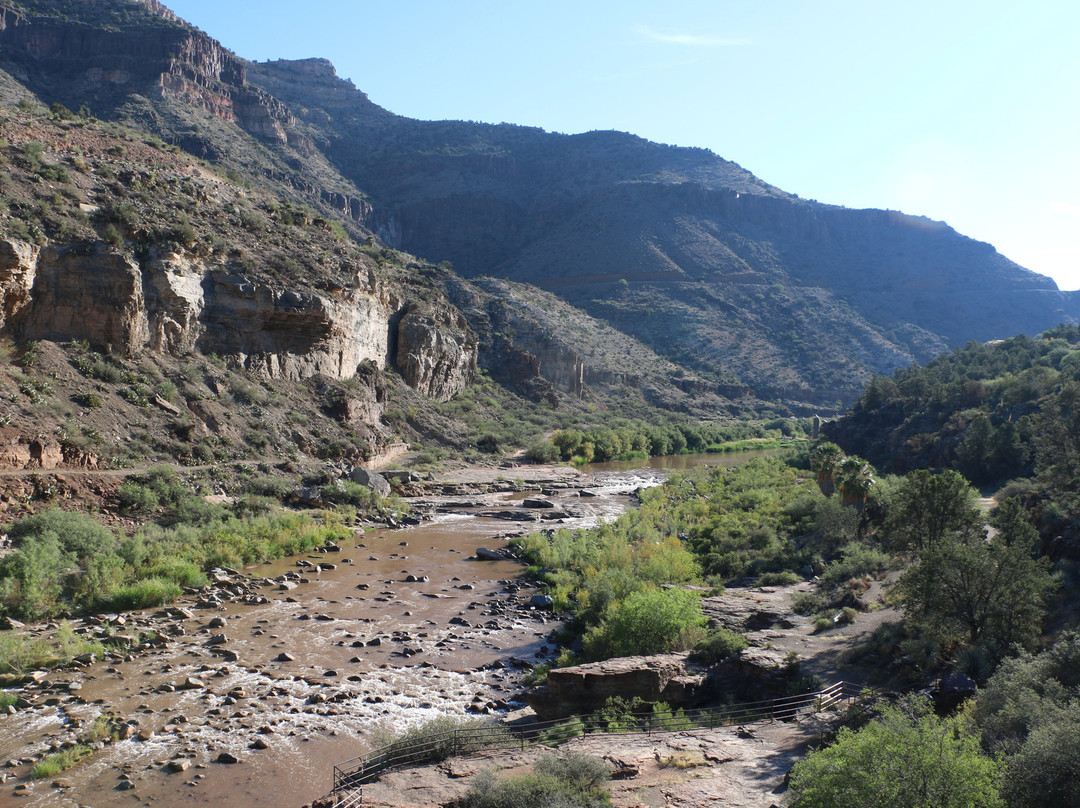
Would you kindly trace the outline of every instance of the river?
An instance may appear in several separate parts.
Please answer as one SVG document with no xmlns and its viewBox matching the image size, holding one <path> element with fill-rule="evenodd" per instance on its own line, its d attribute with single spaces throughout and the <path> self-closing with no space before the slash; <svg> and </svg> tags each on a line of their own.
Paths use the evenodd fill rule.
<svg viewBox="0 0 1080 808">
<path fill-rule="evenodd" d="M 36 706 L 0 717 L 0 761 L 25 761 L 73 738 L 74 728 L 107 711 L 133 724 L 135 736 L 109 745 L 58 778 L 39 781 L 17 798 L 14 790 L 31 768 L 27 761 L 0 770 L 10 779 L 0 787 L 0 805 L 189 806 L 229 804 L 230 808 L 263 805 L 298 806 L 330 791 L 332 765 L 366 751 L 377 728 L 395 729 L 443 713 L 498 712 L 515 707 L 522 669 L 558 652 L 550 636 L 559 625 L 548 613 L 528 607 L 529 589 L 520 591 L 518 562 L 471 560 L 478 547 L 501 548 L 509 537 L 542 526 L 585 527 L 628 508 L 634 489 L 661 483 L 669 471 L 703 464 L 732 465 L 774 451 L 676 457 L 636 463 L 592 466 L 584 474 L 561 469 L 558 481 L 544 485 L 544 495 L 564 516 L 541 524 L 493 518 L 484 514 L 521 510 L 521 493 L 490 494 L 470 500 L 455 494 L 423 498 L 423 506 L 438 512 L 434 519 L 408 529 L 359 532 L 337 552 L 286 560 L 244 571 L 268 580 L 300 568 L 307 581 L 288 591 L 269 586 L 261 590 L 270 601 L 263 605 L 228 604 L 218 608 L 192 608 L 192 618 L 171 621 L 148 614 L 131 619 L 162 620 L 176 635 L 170 650 L 111 660 L 50 675 Z M 213 762 L 225 751 L 242 761 L 235 765 Z M 298 563 L 333 565 L 317 572 Z"/>
</svg>

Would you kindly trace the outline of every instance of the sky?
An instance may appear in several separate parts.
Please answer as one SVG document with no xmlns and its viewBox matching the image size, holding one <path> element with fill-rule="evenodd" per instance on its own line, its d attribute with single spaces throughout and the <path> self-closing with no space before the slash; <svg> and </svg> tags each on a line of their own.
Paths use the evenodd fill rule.
<svg viewBox="0 0 1080 808">
<path fill-rule="evenodd" d="M 1080 4 L 1072 0 L 906 0 L 897 3 L 872 0 L 552 0 L 534 3 L 476 0 L 163 0 L 174 11 L 249 61 L 325 57 L 374 102 L 396 114 L 425 120 L 452 119 L 527 125 L 569 134 L 595 130 L 622 130 L 662 143 L 706 148 L 791 194 L 836 205 L 893 209 L 946 222 L 965 235 L 986 242 L 1020 265 L 1055 279 L 1061 289 L 1080 289 Z"/>
</svg>

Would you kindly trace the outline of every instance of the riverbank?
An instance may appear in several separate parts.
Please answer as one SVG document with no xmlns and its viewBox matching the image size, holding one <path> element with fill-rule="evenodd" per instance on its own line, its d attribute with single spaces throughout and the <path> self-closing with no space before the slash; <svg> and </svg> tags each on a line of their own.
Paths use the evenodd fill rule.
<svg viewBox="0 0 1080 808">
<path fill-rule="evenodd" d="M 372 529 L 327 550 L 233 573 L 220 572 L 209 589 L 188 595 L 171 608 L 73 622 L 74 631 L 85 636 L 118 637 L 106 657 L 34 677 L 14 691 L 19 705 L 0 717 L 0 801 L 17 797 L 20 805 L 127 805 L 136 800 L 154 806 L 262 804 L 271 792 L 279 805 L 299 805 L 326 793 L 332 763 L 362 753 L 373 728 L 381 724 L 399 726 L 437 713 L 486 714 L 519 707 L 521 674 L 556 651 L 552 635 L 558 624 L 549 613 L 530 604 L 532 587 L 519 580 L 521 565 L 509 559 L 475 560 L 479 549 L 504 549 L 507 537 L 532 527 L 509 525 L 504 514 L 524 514 L 529 522 L 557 513 L 560 523 L 583 524 L 624 509 L 640 480 L 631 476 L 620 486 L 604 481 L 608 494 L 579 497 L 584 482 L 597 482 L 574 469 L 523 467 L 519 470 L 460 471 L 423 485 L 427 495 L 412 501 L 431 520 L 403 530 Z M 27 780 L 31 768 L 46 756 L 76 745 L 83 731 L 100 715 L 114 716 L 119 738 L 113 743 L 94 742 L 93 755 L 65 773 L 34 782 Z M 475 502 L 452 502 L 463 486 L 475 487 Z M 526 507 L 526 495 L 545 498 L 559 507 Z"/>
</svg>

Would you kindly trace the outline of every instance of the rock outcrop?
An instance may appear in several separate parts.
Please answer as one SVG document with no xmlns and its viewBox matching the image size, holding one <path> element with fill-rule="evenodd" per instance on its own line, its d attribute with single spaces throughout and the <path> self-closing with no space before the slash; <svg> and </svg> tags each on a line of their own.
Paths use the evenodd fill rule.
<svg viewBox="0 0 1080 808">
<path fill-rule="evenodd" d="M 629 700 L 635 698 L 681 705 L 697 700 L 706 678 L 706 669 L 688 662 L 684 654 L 627 657 L 557 669 L 549 672 L 546 686 L 538 688 L 528 694 L 527 701 L 542 720 L 594 713 L 610 698 L 617 697 Z"/>
<path fill-rule="evenodd" d="M 638 698 L 651 702 L 666 702 L 674 708 L 700 706 L 710 701 L 733 697 L 740 700 L 769 698 L 782 695 L 796 671 L 782 652 L 765 648 L 751 647 L 710 666 L 694 663 L 683 654 L 626 657 L 550 670 L 546 684 L 527 693 L 526 700 L 542 720 L 548 720 L 595 713 L 612 697 L 628 700 Z"/>
<path fill-rule="evenodd" d="M 79 251 L 35 246 L 11 239 L 0 241 L 0 327 L 24 340 L 86 340 L 96 347 L 110 346 L 131 355 L 145 351 L 182 355 L 193 350 L 224 357 L 263 377 L 299 380 L 320 374 L 337 379 L 352 379 L 364 363 L 396 368 L 411 387 L 441 401 L 450 398 L 470 382 L 476 366 L 477 340 L 462 316 L 447 301 L 406 302 L 369 272 L 358 272 L 349 286 L 330 293 L 299 291 L 274 285 L 177 253 L 149 257 L 140 264 L 130 256 L 106 250 Z"/>
</svg>

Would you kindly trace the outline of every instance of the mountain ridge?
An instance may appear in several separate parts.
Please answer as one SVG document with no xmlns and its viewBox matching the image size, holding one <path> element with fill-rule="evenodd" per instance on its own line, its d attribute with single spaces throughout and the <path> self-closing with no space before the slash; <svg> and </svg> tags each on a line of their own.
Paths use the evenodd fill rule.
<svg viewBox="0 0 1080 808">
<path fill-rule="evenodd" d="M 869 376 L 928 359 L 957 344 L 1040 330 L 1080 317 L 1080 294 L 1059 292 L 1055 284 L 940 223 L 891 211 L 855 210 L 799 199 L 705 149 L 665 146 L 625 133 L 596 131 L 569 136 L 516 125 L 408 119 L 377 106 L 323 58 L 249 63 L 154 0 L 110 0 L 89 4 L 60 0 L 0 2 L 0 65 L 6 73 L 0 91 L 10 104 L 21 91 L 143 128 L 232 174 L 339 219 L 356 239 L 374 238 L 388 247 L 450 265 L 464 278 L 494 277 L 547 289 L 582 311 L 609 323 L 665 360 L 715 385 L 752 389 L 757 398 L 836 408 L 858 395 Z"/>
</svg>

